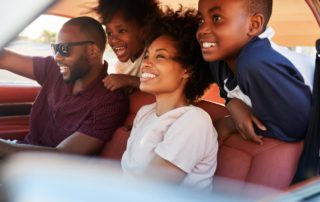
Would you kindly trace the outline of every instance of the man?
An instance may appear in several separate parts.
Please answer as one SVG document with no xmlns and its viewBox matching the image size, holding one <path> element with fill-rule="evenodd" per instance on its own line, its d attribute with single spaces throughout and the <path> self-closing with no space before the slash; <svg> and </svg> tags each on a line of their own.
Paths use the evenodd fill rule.
<svg viewBox="0 0 320 202">
<path fill-rule="evenodd" d="M 56 44 L 52 44 L 52 48 L 54 52 L 54 57 L 30 57 L 21 55 L 5 49 L 0 55 L 0 68 L 2 68 L 37 81 L 42 87 L 40 92 L 33 106 L 30 121 L 30 132 L 25 139 L 17 144 L 8 143 L 4 141 L 0 141 L 0 156 L 3 157 L 18 151 L 33 150 L 47 150 L 58 151 L 77 154 L 93 154 L 99 151 L 104 144 L 104 142 L 110 138 L 114 131 L 122 122 L 127 114 L 128 102 L 126 97 L 119 91 L 112 92 L 105 89 L 101 80 L 106 76 L 107 68 L 107 63 L 103 61 L 103 54 L 106 43 L 106 36 L 104 30 L 99 22 L 89 17 L 80 17 L 69 20 L 65 23 L 58 34 Z"/>
</svg>

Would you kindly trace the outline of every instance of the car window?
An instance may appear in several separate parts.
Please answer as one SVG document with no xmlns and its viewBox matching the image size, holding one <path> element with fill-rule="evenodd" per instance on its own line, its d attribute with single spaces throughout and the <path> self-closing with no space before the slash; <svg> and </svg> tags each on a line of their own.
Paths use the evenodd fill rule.
<svg viewBox="0 0 320 202">
<path fill-rule="evenodd" d="M 52 54 L 50 43 L 55 41 L 57 33 L 61 27 L 69 18 L 51 15 L 41 15 L 21 32 L 15 40 L 10 43 L 7 47 L 10 49 L 23 54 L 33 56 L 47 56 Z M 10 72 L 5 70 L 0 69 L 0 84 L 8 84 L 36 85 L 38 84 L 34 81 Z M 113 67 L 117 59 L 110 47 L 107 47 L 105 52 L 104 59 L 109 62 L 109 67 L 108 72 L 113 74 L 114 70 Z"/>
<path fill-rule="evenodd" d="M 51 54 L 50 42 L 54 41 L 57 32 L 61 26 L 68 18 L 61 17 L 49 15 L 41 15 L 21 32 L 15 40 L 10 43 L 7 47 L 10 49 L 23 54 L 28 55 L 46 56 Z M 11 84 L 27 84 L 34 85 L 37 83 L 34 81 L 26 78 L 10 72 L 5 70 L 0 70 L 0 83 Z"/>
</svg>

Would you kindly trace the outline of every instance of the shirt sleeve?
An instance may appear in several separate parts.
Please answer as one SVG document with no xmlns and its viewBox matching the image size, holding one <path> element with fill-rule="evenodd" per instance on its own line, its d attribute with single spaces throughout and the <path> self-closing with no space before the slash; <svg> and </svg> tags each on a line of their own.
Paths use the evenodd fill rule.
<svg viewBox="0 0 320 202">
<path fill-rule="evenodd" d="M 53 56 L 49 56 L 47 57 L 33 57 L 33 67 L 34 71 L 35 79 L 41 86 L 43 85 L 47 78 L 47 75 L 49 75 L 49 72 L 55 70 L 54 68 L 49 68 L 52 67 L 57 66 L 55 62 L 52 57 Z M 56 69 L 58 72 L 58 68 Z"/>
<path fill-rule="evenodd" d="M 187 173 L 190 173 L 193 168 L 200 162 L 205 161 L 206 157 L 211 163 L 216 164 L 216 158 L 218 146 L 217 141 L 217 135 L 216 131 L 213 126 L 210 118 L 208 114 L 200 109 L 195 109 L 197 110 L 192 110 L 179 117 L 170 127 L 164 136 L 163 141 L 156 146 L 155 152 L 162 158 L 167 160 Z"/>
<path fill-rule="evenodd" d="M 258 49 L 252 49 L 248 51 L 244 50 L 244 53 L 239 57 L 237 69 L 239 86 L 244 93 L 250 97 L 252 104 L 252 110 L 255 115 L 266 124 L 268 129 L 266 132 L 256 129 L 258 134 L 270 136 L 282 139 L 288 141 L 295 141 L 303 138 L 307 127 L 311 103 L 311 92 L 309 87 L 305 84 L 301 75 L 290 61 L 289 61 L 283 56 L 267 50 L 262 50 L 263 47 L 257 47 Z M 261 51 L 264 51 L 262 55 Z"/>
</svg>

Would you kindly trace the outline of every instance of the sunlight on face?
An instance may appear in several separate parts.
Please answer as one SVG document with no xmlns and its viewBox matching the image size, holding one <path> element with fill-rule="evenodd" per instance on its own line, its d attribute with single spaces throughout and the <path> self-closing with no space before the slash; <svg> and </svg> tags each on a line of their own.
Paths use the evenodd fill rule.
<svg viewBox="0 0 320 202">
<path fill-rule="evenodd" d="M 147 50 L 146 54 L 142 63 L 141 70 L 141 79 L 140 90 L 151 93 L 157 95 L 161 94 L 165 94 L 182 93 L 188 77 L 186 70 L 178 60 L 178 54 L 174 42 L 170 37 L 166 36 L 161 36 L 154 40 L 151 44 Z"/>
</svg>

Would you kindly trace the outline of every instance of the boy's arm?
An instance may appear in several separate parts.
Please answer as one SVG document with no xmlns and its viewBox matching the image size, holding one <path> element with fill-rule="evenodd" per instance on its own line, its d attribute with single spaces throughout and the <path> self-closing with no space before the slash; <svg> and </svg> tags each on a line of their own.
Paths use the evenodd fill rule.
<svg viewBox="0 0 320 202">
<path fill-rule="evenodd" d="M 128 87 L 139 88 L 140 82 L 140 78 L 136 76 L 129 75 L 123 74 L 110 74 L 104 79 L 103 80 L 104 86 L 108 89 L 112 91 L 113 91 L 120 88 Z"/>
<path fill-rule="evenodd" d="M 254 126 L 255 125 L 261 130 L 265 131 L 266 129 L 265 125 L 255 116 L 253 114 L 250 107 L 249 107 L 242 101 L 236 98 L 232 98 L 228 103 L 226 106 L 228 109 L 233 120 L 235 126 L 238 131 L 243 138 L 246 139 L 253 141 L 257 143 L 262 144 L 263 143 L 262 138 L 262 136 L 259 136 L 255 133 Z"/>
<path fill-rule="evenodd" d="M 25 77 L 32 79 L 34 79 L 33 62 L 33 61 L 32 57 L 28 56 L 26 56 L 13 52 L 9 50 L 4 49 L 4 50 L 0 52 L 0 68 L 3 69 L 7 70 Z"/>
</svg>

